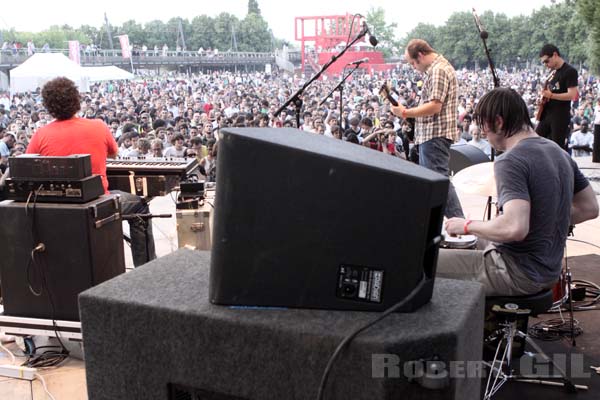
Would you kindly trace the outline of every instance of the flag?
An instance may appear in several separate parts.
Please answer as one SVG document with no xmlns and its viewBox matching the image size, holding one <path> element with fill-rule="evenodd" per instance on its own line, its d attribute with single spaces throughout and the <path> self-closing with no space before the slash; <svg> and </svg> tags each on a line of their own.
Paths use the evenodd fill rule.
<svg viewBox="0 0 600 400">
<path fill-rule="evenodd" d="M 118 36 L 122 50 L 122 57 L 125 58 L 131 58 L 131 53 L 129 43 L 128 35 L 121 35 L 119 36 Z"/>
<path fill-rule="evenodd" d="M 70 59 L 75 62 L 75 63 L 80 64 L 80 44 L 78 40 L 71 40 L 73 41 L 68 41 L 69 51 L 69 59 Z"/>
</svg>

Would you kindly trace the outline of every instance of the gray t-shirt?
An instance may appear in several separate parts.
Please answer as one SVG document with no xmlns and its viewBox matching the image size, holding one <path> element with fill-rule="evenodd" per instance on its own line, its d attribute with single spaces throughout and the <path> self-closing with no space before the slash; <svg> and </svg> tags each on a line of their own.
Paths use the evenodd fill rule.
<svg viewBox="0 0 600 400">
<path fill-rule="evenodd" d="M 524 273 L 534 281 L 540 283 L 548 283 L 559 278 L 561 269 L 565 243 L 570 223 L 570 214 L 573 195 L 586 187 L 589 183 L 579 170 L 576 164 L 569 155 L 552 141 L 537 136 L 521 140 L 515 147 L 498 157 L 494 166 L 498 192 L 498 203 L 500 208 L 510 200 L 519 199 L 528 201 L 531 206 L 529 233 L 523 241 L 496 244 L 496 248 L 501 252 L 513 257 L 517 261 Z"/>
</svg>

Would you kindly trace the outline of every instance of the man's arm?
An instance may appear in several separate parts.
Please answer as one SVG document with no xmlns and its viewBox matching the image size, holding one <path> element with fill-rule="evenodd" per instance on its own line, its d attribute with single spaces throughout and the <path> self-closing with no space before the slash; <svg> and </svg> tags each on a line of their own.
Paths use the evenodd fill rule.
<svg viewBox="0 0 600 400">
<path fill-rule="evenodd" d="M 417 107 L 411 108 L 407 108 L 400 104 L 397 106 L 391 106 L 391 111 L 397 116 L 409 118 L 422 117 L 438 114 L 441 110 L 443 105 L 441 101 L 435 99 Z M 403 111 L 405 111 L 405 115 L 403 116 Z"/>
<path fill-rule="evenodd" d="M 523 241 L 529 232 L 530 209 L 531 210 L 529 201 L 518 199 L 513 199 L 504 204 L 503 209 L 503 214 L 489 221 L 472 221 L 467 228 L 469 234 L 492 241 L 501 243 L 506 242 Z M 446 223 L 446 231 L 453 236 L 465 234 L 465 223 L 467 220 L 460 218 L 451 218 Z"/>
<path fill-rule="evenodd" d="M 591 185 L 589 183 L 588 186 L 574 194 L 571 209 L 571 224 L 577 224 L 598 217 L 599 212 L 599 208 L 596 196 Z"/>
</svg>

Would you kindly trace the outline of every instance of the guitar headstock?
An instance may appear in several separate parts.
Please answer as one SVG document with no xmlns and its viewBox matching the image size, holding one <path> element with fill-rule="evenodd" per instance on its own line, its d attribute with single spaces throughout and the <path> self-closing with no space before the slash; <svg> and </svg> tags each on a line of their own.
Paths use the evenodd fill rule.
<svg viewBox="0 0 600 400">
<path fill-rule="evenodd" d="M 379 92 L 380 96 L 384 97 L 386 99 L 394 106 L 398 106 L 398 102 L 391 94 L 392 90 L 388 82 L 386 81 L 385 81 L 382 86 Z"/>
</svg>

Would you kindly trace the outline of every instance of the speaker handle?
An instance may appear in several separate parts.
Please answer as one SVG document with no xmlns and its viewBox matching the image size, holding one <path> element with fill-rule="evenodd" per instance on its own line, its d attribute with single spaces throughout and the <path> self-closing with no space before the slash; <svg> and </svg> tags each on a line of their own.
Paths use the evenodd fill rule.
<svg viewBox="0 0 600 400">
<path fill-rule="evenodd" d="M 437 264 L 437 257 L 434 257 L 433 262 L 425 262 L 425 266 L 424 271 L 426 277 L 431 279 L 434 276 Z M 426 254 L 430 254 L 431 251 L 434 251 L 439 248 L 439 246 L 443 239 L 442 234 L 435 236 L 427 246 Z"/>
<path fill-rule="evenodd" d="M 95 221 L 94 225 L 96 229 L 98 229 L 108 223 L 119 220 L 121 215 L 120 212 L 115 212 L 115 213 L 103 219 Z"/>
</svg>

